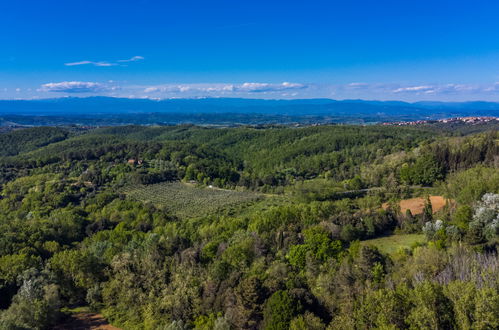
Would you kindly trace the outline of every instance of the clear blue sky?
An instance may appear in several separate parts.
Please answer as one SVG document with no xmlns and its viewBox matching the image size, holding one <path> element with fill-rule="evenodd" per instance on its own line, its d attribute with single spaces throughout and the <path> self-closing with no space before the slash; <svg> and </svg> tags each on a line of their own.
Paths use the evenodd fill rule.
<svg viewBox="0 0 499 330">
<path fill-rule="evenodd" d="M 2 0 L 0 6 L 0 99 L 100 95 L 159 98 L 211 96 L 277 98 L 307 98 L 311 97 L 419 100 L 499 100 L 499 1 L 386 1 L 270 1 L 164 1 L 142 0 L 129 1 L 59 0 Z"/>
</svg>

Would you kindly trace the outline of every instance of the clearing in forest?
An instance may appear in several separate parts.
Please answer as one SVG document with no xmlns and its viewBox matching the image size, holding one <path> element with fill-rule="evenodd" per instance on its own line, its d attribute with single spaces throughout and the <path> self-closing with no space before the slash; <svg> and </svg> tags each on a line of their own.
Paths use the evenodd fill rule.
<svg viewBox="0 0 499 330">
<path fill-rule="evenodd" d="M 197 187 L 191 184 L 179 182 L 168 182 L 156 184 L 128 186 L 121 191 L 134 200 L 151 203 L 158 207 L 164 208 L 176 216 L 182 218 L 190 218 L 214 213 L 222 209 L 239 204 L 251 202 L 264 198 L 264 195 L 248 191 L 239 191 L 213 188 Z"/>
<path fill-rule="evenodd" d="M 377 247 L 379 251 L 385 254 L 391 255 L 397 252 L 401 249 L 408 249 L 416 244 L 425 242 L 425 235 L 421 234 L 397 234 L 393 235 L 367 240 L 361 242 L 362 245 L 368 245 Z"/>
<path fill-rule="evenodd" d="M 410 210 L 413 215 L 415 215 L 423 213 L 424 205 L 427 198 L 419 197 L 414 198 L 402 200 L 399 202 L 401 214 L 405 214 L 408 209 Z M 446 204 L 448 200 L 441 196 L 430 196 L 430 199 L 432 206 L 433 213 L 440 211 Z M 388 207 L 388 203 L 384 203 L 382 207 L 386 209 Z"/>
</svg>

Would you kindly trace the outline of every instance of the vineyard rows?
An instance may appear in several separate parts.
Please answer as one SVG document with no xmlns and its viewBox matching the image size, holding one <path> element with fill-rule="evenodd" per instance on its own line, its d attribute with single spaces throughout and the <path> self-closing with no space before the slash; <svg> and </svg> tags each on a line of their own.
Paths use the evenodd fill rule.
<svg viewBox="0 0 499 330">
<path fill-rule="evenodd" d="M 246 192 L 220 189 L 216 188 L 203 188 L 180 182 L 168 182 L 149 185 L 133 185 L 123 188 L 122 192 L 132 199 L 147 203 L 151 203 L 158 207 L 165 208 L 171 213 L 181 218 L 192 217 L 215 213 L 219 210 L 229 206 L 254 201 L 264 197 L 263 195 L 252 192 Z"/>
</svg>

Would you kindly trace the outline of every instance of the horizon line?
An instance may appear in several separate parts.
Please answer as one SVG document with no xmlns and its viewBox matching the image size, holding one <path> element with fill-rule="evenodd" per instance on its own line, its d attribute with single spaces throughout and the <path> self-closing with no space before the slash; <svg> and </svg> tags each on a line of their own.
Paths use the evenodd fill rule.
<svg viewBox="0 0 499 330">
<path fill-rule="evenodd" d="M 445 103 L 450 104 L 475 103 L 473 102 L 482 103 L 494 103 L 499 104 L 499 100 L 495 101 L 488 101 L 481 99 L 471 99 L 464 101 L 452 101 L 430 100 L 406 101 L 399 99 L 366 99 L 358 98 L 354 99 L 348 98 L 343 99 L 339 98 L 337 99 L 324 97 L 308 98 L 259 98 L 237 97 L 229 97 L 231 96 L 223 97 L 210 96 L 202 97 L 178 97 L 164 98 L 142 97 L 107 96 L 103 95 L 77 96 L 68 96 L 37 98 L 12 98 L 0 99 L 0 101 L 43 101 L 65 99 L 79 99 L 102 98 L 111 99 L 134 100 L 162 101 L 185 100 L 205 100 L 209 99 L 216 100 L 230 99 L 237 100 L 260 101 L 301 101 L 326 100 L 338 102 L 346 102 L 350 101 L 365 102 L 382 102 L 386 103 L 393 102 L 397 102 L 409 104 L 426 103 Z"/>
</svg>

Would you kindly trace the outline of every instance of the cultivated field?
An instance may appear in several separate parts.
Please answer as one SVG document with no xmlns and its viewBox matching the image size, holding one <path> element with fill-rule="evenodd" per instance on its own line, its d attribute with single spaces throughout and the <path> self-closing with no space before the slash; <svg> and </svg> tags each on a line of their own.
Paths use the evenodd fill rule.
<svg viewBox="0 0 499 330">
<path fill-rule="evenodd" d="M 159 207 L 166 209 L 174 215 L 181 218 L 201 216 L 202 215 L 211 214 L 234 205 L 246 203 L 258 200 L 264 198 L 263 194 L 259 194 L 252 192 L 245 192 L 213 188 L 209 188 L 197 187 L 193 185 L 179 182 L 169 182 L 150 185 L 140 185 L 128 186 L 121 191 L 131 198 L 144 202 L 149 202 Z"/>
</svg>

